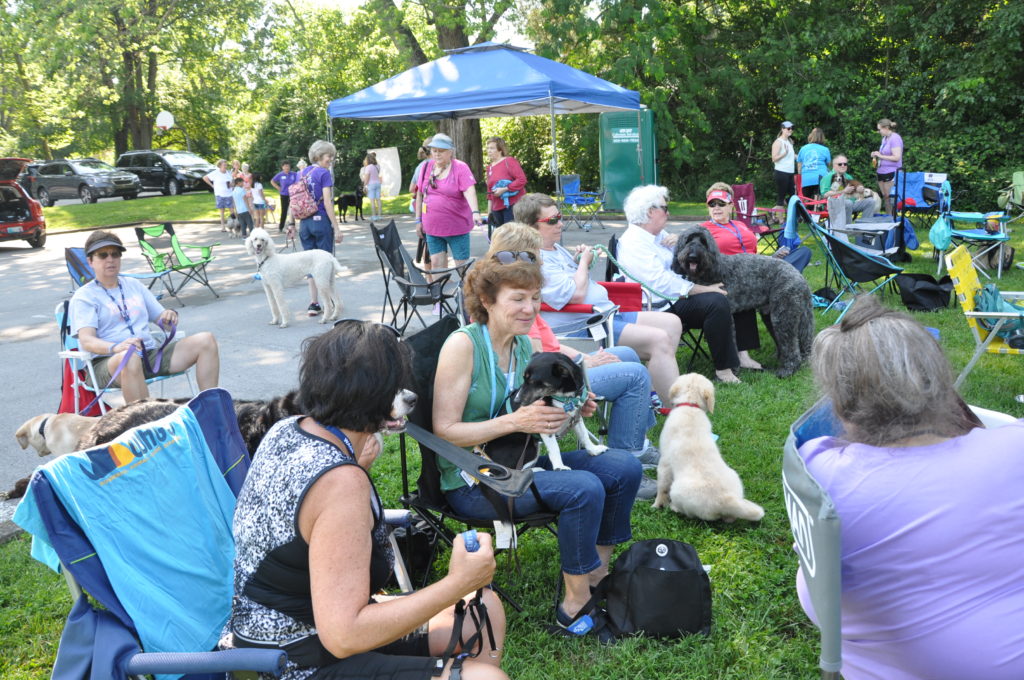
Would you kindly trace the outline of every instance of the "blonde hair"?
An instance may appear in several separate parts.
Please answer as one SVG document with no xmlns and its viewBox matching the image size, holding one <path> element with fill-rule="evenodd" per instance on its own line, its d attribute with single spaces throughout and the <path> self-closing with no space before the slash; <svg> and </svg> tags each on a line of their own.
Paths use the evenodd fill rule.
<svg viewBox="0 0 1024 680">
<path fill-rule="evenodd" d="M 897 124 L 893 121 L 887 118 L 882 118 L 877 122 L 877 126 L 884 127 L 889 129 L 895 131 Z"/>
<path fill-rule="evenodd" d="M 810 133 L 807 138 L 808 143 L 824 144 L 826 140 L 823 132 L 821 128 L 815 126 Z"/>
<path fill-rule="evenodd" d="M 502 250 L 519 251 L 526 251 L 537 255 L 541 247 L 541 238 L 538 230 L 531 226 L 518 222 L 512 221 L 505 224 L 494 230 L 490 246 L 484 258 L 490 258 L 495 253 Z"/>
<path fill-rule="evenodd" d="M 705 197 L 706 198 L 714 191 L 724 191 L 728 193 L 731 199 L 733 195 L 732 187 L 724 182 L 715 182 L 706 190 Z"/>
</svg>

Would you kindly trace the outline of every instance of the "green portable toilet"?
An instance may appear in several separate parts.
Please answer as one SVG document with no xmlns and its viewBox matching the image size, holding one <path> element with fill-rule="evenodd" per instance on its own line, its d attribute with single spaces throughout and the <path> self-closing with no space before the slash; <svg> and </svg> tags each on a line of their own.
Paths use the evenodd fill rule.
<svg viewBox="0 0 1024 680">
<path fill-rule="evenodd" d="M 620 211 L 626 196 L 635 186 L 657 183 L 653 113 L 647 106 L 635 111 L 607 112 L 599 114 L 600 142 L 599 152 L 601 184 L 605 192 L 604 209 Z"/>
</svg>

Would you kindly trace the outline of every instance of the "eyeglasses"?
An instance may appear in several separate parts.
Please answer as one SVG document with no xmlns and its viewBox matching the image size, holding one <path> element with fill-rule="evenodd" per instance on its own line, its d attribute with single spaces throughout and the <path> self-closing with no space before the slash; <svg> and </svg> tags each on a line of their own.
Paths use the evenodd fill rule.
<svg viewBox="0 0 1024 680">
<path fill-rule="evenodd" d="M 652 207 L 655 209 L 659 209 L 665 212 L 667 214 L 669 209 L 668 205 L 657 205 Z"/>
<path fill-rule="evenodd" d="M 431 189 L 437 189 L 436 176 L 432 174 L 430 177 L 429 181 L 429 185 Z"/>
<path fill-rule="evenodd" d="M 707 204 L 711 207 L 723 207 L 727 204 L 726 203 L 720 200 L 712 200 Z"/>
<path fill-rule="evenodd" d="M 538 219 L 538 223 L 542 223 L 550 225 L 555 225 L 562 221 L 563 217 L 562 213 L 557 213 L 549 218 L 543 219 Z"/>
<path fill-rule="evenodd" d="M 836 166 L 843 167 L 849 166 L 848 165 L 848 163 L 846 162 L 836 162 Z"/>
<path fill-rule="evenodd" d="M 492 256 L 493 259 L 504 265 L 512 264 L 518 261 L 530 263 L 535 263 L 537 259 L 534 253 L 527 251 L 515 251 L 504 250 L 495 252 Z"/>
<path fill-rule="evenodd" d="M 117 259 L 122 259 L 122 253 L 119 249 L 114 251 L 101 251 L 93 254 L 94 256 L 100 258 L 98 259 L 104 260 L 110 257 Z"/>
</svg>

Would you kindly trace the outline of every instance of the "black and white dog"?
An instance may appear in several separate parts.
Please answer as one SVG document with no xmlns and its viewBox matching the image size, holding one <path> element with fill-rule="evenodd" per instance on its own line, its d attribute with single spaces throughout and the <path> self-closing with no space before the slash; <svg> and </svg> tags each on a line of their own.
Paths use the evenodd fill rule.
<svg viewBox="0 0 1024 680">
<path fill-rule="evenodd" d="M 558 352 L 544 352 L 533 355 L 524 372 L 523 383 L 512 396 L 512 405 L 514 409 L 542 398 L 547 405 L 562 406 L 569 416 L 558 433 L 540 435 L 555 470 L 569 470 L 562 460 L 557 439 L 573 428 L 579 443 L 590 455 L 595 456 L 605 452 L 608 447 L 600 444 L 587 429 L 580 410 L 588 398 L 587 382 L 583 365 Z"/>
<path fill-rule="evenodd" d="M 336 200 L 337 208 L 341 215 L 342 222 L 347 222 L 347 212 L 350 207 L 354 207 L 354 219 L 360 221 L 364 220 L 363 213 L 363 199 L 364 195 L 362 185 L 357 185 L 354 192 L 340 193 Z"/>
</svg>

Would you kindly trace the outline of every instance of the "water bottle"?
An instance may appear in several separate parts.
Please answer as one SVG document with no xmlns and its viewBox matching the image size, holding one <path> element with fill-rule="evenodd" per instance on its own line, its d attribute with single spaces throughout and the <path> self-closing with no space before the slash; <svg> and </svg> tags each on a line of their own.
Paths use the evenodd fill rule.
<svg viewBox="0 0 1024 680">
<path fill-rule="evenodd" d="M 467 552 L 476 552 L 480 546 L 476 529 L 469 529 L 461 533 L 464 543 Z"/>
</svg>

